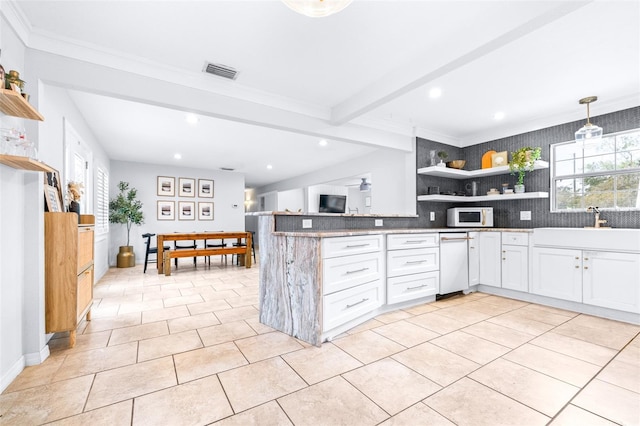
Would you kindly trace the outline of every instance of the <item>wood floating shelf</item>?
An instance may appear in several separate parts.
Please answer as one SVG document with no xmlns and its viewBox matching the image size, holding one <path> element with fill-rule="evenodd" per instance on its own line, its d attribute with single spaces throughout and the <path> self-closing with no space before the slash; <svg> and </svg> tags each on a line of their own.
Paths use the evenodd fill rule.
<svg viewBox="0 0 640 426">
<path fill-rule="evenodd" d="M 526 199 L 544 199 L 549 197 L 549 192 L 526 192 L 524 193 L 517 193 L 500 195 L 470 196 L 438 195 L 437 194 L 431 195 L 419 195 L 417 198 L 418 201 L 445 202 L 464 203 L 494 201 L 508 201 Z"/>
<path fill-rule="evenodd" d="M 0 155 L 0 163 L 16 169 L 19 169 L 31 171 L 36 171 L 51 172 L 55 171 L 54 169 L 45 163 L 27 157 L 21 156 L 4 155 Z"/>
<path fill-rule="evenodd" d="M 457 179 L 468 179 L 487 176 L 501 175 L 510 173 L 509 166 L 503 166 L 474 170 L 470 171 L 445 167 L 431 166 L 418 169 L 417 174 Z M 534 164 L 534 170 L 545 169 L 549 168 L 549 163 L 538 159 Z"/>
<path fill-rule="evenodd" d="M 44 121 L 44 117 L 19 93 L 13 90 L 4 89 L 0 89 L 0 111 L 7 115 L 12 116 L 36 120 L 40 121 Z"/>
</svg>

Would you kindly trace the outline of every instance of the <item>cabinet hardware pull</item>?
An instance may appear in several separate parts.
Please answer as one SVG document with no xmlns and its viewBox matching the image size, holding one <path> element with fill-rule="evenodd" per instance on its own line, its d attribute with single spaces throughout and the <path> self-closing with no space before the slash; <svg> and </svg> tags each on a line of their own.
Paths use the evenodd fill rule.
<svg viewBox="0 0 640 426">
<path fill-rule="evenodd" d="M 469 240 L 473 238 L 467 237 L 459 237 L 455 238 L 447 237 L 441 237 L 441 240 L 444 241 L 464 240 Z"/>
<path fill-rule="evenodd" d="M 579 260 L 579 257 L 575 257 L 576 260 Z"/>
<path fill-rule="evenodd" d="M 586 257 L 585 256 L 584 260 L 587 261 L 590 259 Z"/>
<path fill-rule="evenodd" d="M 504 253 L 506 253 L 506 250 L 501 251 Z"/>
<path fill-rule="evenodd" d="M 418 260 L 416 261 L 406 261 L 405 264 L 414 264 L 423 263 L 427 261 L 428 260 Z"/>
<path fill-rule="evenodd" d="M 502 260 L 506 260 L 505 256 L 504 258 L 503 256 Z"/>
<path fill-rule="evenodd" d="M 587 267 L 586 265 L 584 268 L 585 270 L 589 268 Z"/>
<path fill-rule="evenodd" d="M 351 245 L 347 245 L 346 248 L 352 248 L 365 247 L 370 245 L 369 243 L 365 243 L 363 244 Z"/>
<path fill-rule="evenodd" d="M 407 244 L 418 244 L 426 242 L 426 240 L 408 240 L 404 242 Z"/>
<path fill-rule="evenodd" d="M 580 267 L 577 265 L 574 267 L 577 269 Z"/>
<path fill-rule="evenodd" d="M 428 286 L 428 284 L 424 284 L 422 285 L 411 287 L 407 287 L 407 290 L 416 289 L 426 287 Z"/>
<path fill-rule="evenodd" d="M 472 247 L 468 247 L 471 249 L 475 249 L 475 247 L 471 246 Z"/>
<path fill-rule="evenodd" d="M 349 271 L 346 271 L 346 274 L 351 274 L 365 271 L 369 269 L 370 268 L 366 267 L 358 270 Z"/>
<path fill-rule="evenodd" d="M 369 300 L 369 298 L 365 298 L 360 301 L 350 305 L 346 305 L 346 308 L 350 308 L 354 306 L 358 305 L 365 302 Z"/>
</svg>

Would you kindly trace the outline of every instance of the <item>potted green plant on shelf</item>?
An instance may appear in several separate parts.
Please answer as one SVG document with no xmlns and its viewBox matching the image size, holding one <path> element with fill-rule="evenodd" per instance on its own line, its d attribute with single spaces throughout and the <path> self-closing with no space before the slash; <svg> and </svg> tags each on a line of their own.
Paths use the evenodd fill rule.
<svg viewBox="0 0 640 426">
<path fill-rule="evenodd" d="M 440 159 L 440 163 L 436 164 L 436 166 L 442 167 L 446 167 L 445 163 L 443 162 L 448 158 L 448 154 L 444 151 L 439 151 L 437 154 Z"/>
<path fill-rule="evenodd" d="M 129 182 L 120 181 L 118 185 L 119 193 L 117 197 L 109 201 L 109 223 L 122 224 L 126 225 L 127 233 L 127 242 L 126 246 L 120 246 L 117 258 L 117 267 L 122 268 L 135 266 L 135 255 L 133 250 L 133 246 L 129 246 L 130 240 L 130 231 L 132 224 L 141 225 L 144 221 L 144 216 L 142 210 L 142 203 L 136 199 L 138 191 L 134 188 L 129 188 Z"/>
<path fill-rule="evenodd" d="M 534 165 L 536 160 L 540 159 L 541 153 L 541 148 L 539 147 L 533 148 L 528 146 L 520 148 L 514 152 L 512 152 L 512 157 L 509 163 L 509 169 L 512 175 L 517 175 L 517 182 L 513 189 L 515 193 L 525 193 L 524 178 L 527 172 L 534 170 Z"/>
</svg>

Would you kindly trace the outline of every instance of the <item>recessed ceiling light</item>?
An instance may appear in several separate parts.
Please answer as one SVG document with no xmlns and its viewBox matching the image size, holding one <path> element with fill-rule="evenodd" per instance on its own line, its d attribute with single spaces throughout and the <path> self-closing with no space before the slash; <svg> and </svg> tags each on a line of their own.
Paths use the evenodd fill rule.
<svg viewBox="0 0 640 426">
<path fill-rule="evenodd" d="M 505 115 L 505 113 L 500 111 L 494 114 L 494 119 L 496 120 L 500 120 L 504 119 Z"/>
<path fill-rule="evenodd" d="M 189 114 L 186 115 L 186 121 L 190 124 L 197 124 L 199 121 L 199 117 L 194 114 L 189 113 Z"/>
<path fill-rule="evenodd" d="M 270 170 L 274 167 L 270 164 L 269 164 L 265 167 Z"/>
<path fill-rule="evenodd" d="M 429 97 L 435 99 L 435 98 L 439 98 L 442 94 L 442 90 L 441 89 L 436 87 L 437 88 L 434 88 L 430 89 L 429 93 Z"/>
<path fill-rule="evenodd" d="M 319 145 L 322 146 L 327 146 L 328 144 L 327 140 L 323 139 L 322 138 L 319 142 Z"/>
<path fill-rule="evenodd" d="M 174 155 L 174 159 L 177 159 L 178 160 L 182 158 L 181 154 L 177 153 L 175 154 Z"/>
</svg>

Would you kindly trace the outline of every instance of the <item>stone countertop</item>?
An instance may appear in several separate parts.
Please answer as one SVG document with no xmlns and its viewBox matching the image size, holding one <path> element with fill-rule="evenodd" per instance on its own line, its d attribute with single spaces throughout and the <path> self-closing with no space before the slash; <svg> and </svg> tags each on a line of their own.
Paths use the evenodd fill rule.
<svg viewBox="0 0 640 426">
<path fill-rule="evenodd" d="M 389 234 L 406 234 L 429 233 L 443 233 L 466 232 L 517 232 L 532 233 L 534 229 L 512 228 L 407 228 L 403 229 L 373 229 L 351 230 L 318 231 L 292 232 L 273 232 L 272 235 L 294 237 L 321 238 L 366 235 Z"/>
</svg>

